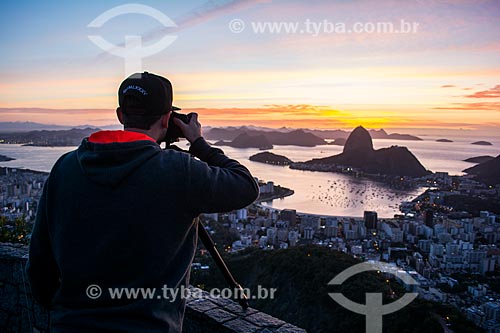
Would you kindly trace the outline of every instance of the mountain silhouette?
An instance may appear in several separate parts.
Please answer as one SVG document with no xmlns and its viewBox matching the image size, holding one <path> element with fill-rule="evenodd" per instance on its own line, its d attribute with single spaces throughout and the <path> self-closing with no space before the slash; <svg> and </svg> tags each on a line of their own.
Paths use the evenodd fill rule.
<svg viewBox="0 0 500 333">
<path fill-rule="evenodd" d="M 344 146 L 343 153 L 350 153 L 355 152 L 364 153 L 368 153 L 374 150 L 373 147 L 372 139 L 369 132 L 361 126 L 356 127 L 349 136 Z"/>
<path fill-rule="evenodd" d="M 470 168 L 463 170 L 466 173 L 475 175 L 477 179 L 483 182 L 488 185 L 493 185 L 500 184 L 500 154 L 496 157 L 488 161 L 479 164 Z"/>
<path fill-rule="evenodd" d="M 333 168 L 338 167 L 348 167 L 355 168 L 367 173 L 398 176 L 407 176 L 418 177 L 426 175 L 429 173 L 413 154 L 405 147 L 396 146 L 375 150 L 374 151 L 372 139 L 369 132 L 360 125 L 350 134 L 345 145 L 342 153 L 337 155 L 324 158 L 316 159 L 301 163 L 294 163 L 291 167 L 297 169 L 301 169 L 323 171 L 334 171 Z"/>
<path fill-rule="evenodd" d="M 264 131 L 247 130 L 240 133 L 239 130 L 232 129 L 225 131 L 221 129 L 212 129 L 209 133 L 224 137 L 221 140 L 233 140 L 231 141 L 220 141 L 216 142 L 216 145 L 225 145 L 240 148 L 252 148 L 271 149 L 275 145 L 292 145 L 308 147 L 313 147 L 317 145 L 323 145 L 327 142 L 311 133 L 306 132 L 302 130 L 294 130 L 290 132 Z M 209 138 L 213 138 L 215 136 L 209 136 Z"/>
<path fill-rule="evenodd" d="M 272 144 L 279 145 L 283 144 L 288 145 L 311 146 L 327 144 L 323 139 L 347 139 L 350 133 L 349 131 L 341 130 L 328 130 L 308 129 L 306 128 L 295 130 L 291 128 L 283 127 L 276 129 L 252 126 L 242 126 L 238 127 L 213 127 L 204 131 L 204 137 L 209 140 L 223 140 L 228 141 L 232 140 L 245 131 L 250 135 L 265 135 Z M 402 140 L 421 141 L 422 139 L 413 135 L 394 133 L 389 134 L 383 129 L 376 130 L 372 128 L 369 132 L 372 139 L 383 139 Z M 344 145 L 337 140 L 334 145 Z"/>
<path fill-rule="evenodd" d="M 0 133 L 0 139 L 5 143 L 22 144 L 32 146 L 77 146 L 81 143 L 82 139 L 99 130 L 98 128 L 73 128 L 68 130 L 44 130 L 24 132 Z"/>
<path fill-rule="evenodd" d="M 422 139 L 416 136 L 411 135 L 407 134 L 393 133 L 389 134 L 383 129 L 375 130 L 377 129 L 370 129 L 369 132 L 372 139 L 382 139 L 401 140 L 418 141 L 422 141 Z M 321 138 L 326 139 L 330 139 L 334 138 L 339 140 L 340 138 L 345 139 L 349 136 L 350 132 L 342 130 L 316 130 L 306 129 L 306 131 L 312 133 Z"/>
<path fill-rule="evenodd" d="M 272 149 L 273 145 L 269 141 L 264 135 L 258 135 L 252 136 L 245 132 L 239 135 L 230 142 L 220 141 L 216 142 L 215 145 L 220 146 L 224 146 L 224 145 L 233 147 L 238 148 L 251 148 L 268 149 Z"/>
</svg>

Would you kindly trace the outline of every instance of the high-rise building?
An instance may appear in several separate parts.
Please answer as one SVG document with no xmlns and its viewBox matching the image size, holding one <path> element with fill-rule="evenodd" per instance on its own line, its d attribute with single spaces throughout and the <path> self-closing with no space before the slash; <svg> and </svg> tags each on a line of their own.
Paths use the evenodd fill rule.
<svg viewBox="0 0 500 333">
<path fill-rule="evenodd" d="M 279 228 L 277 231 L 277 235 L 278 241 L 282 242 L 286 242 L 288 239 L 288 230 L 283 228 Z"/>
<path fill-rule="evenodd" d="M 423 216 L 425 225 L 430 226 L 428 227 L 433 227 L 434 223 L 434 214 L 432 210 L 426 210 Z"/>
<path fill-rule="evenodd" d="M 276 228 L 269 228 L 266 230 L 266 234 L 268 243 L 270 243 L 274 244 L 276 240 L 276 236 L 277 232 Z"/>
<path fill-rule="evenodd" d="M 244 209 L 240 209 L 236 211 L 237 219 L 241 221 L 242 220 L 246 220 L 248 215 L 247 214 L 248 212 L 246 208 L 242 208 Z"/>
<path fill-rule="evenodd" d="M 446 254 L 449 255 L 459 255 L 459 252 L 460 248 L 458 244 L 448 243 L 446 245 Z"/>
<path fill-rule="evenodd" d="M 212 213 L 210 214 L 203 214 L 204 217 L 208 219 L 210 219 L 216 222 L 218 221 L 219 214 L 217 213 Z"/>
<path fill-rule="evenodd" d="M 430 246 L 430 255 L 441 257 L 444 255 L 444 246 L 441 244 L 432 243 Z"/>
<path fill-rule="evenodd" d="M 293 230 L 288 233 L 288 238 L 290 245 L 291 246 L 296 246 L 299 236 L 298 232 L 294 230 Z"/>
<path fill-rule="evenodd" d="M 364 211 L 364 219 L 365 227 L 369 230 L 375 230 L 377 229 L 377 225 L 378 219 L 377 212 L 373 211 Z"/>
<path fill-rule="evenodd" d="M 338 226 L 338 222 L 337 218 L 333 217 L 327 217 L 325 223 L 325 233 L 327 237 L 337 237 L 338 235 L 339 230 Z"/>
<path fill-rule="evenodd" d="M 267 236 L 261 236 L 259 240 L 259 247 L 261 248 L 265 248 L 267 246 L 268 240 Z"/>
<path fill-rule="evenodd" d="M 304 239 L 310 240 L 313 239 L 314 232 L 313 228 L 309 227 L 305 227 L 307 228 L 304 228 Z"/>
<path fill-rule="evenodd" d="M 496 302 L 486 302 L 488 303 L 484 303 L 483 308 L 484 312 L 486 315 L 486 319 L 490 320 L 494 320 L 498 321 L 499 318 L 500 320 L 500 304 Z"/>
<path fill-rule="evenodd" d="M 264 194 L 271 193 L 271 194 L 274 193 L 274 182 L 270 181 L 266 183 L 259 183 L 259 187 L 260 193 Z"/>
<path fill-rule="evenodd" d="M 289 227 L 294 227 L 296 224 L 296 210 L 292 209 L 285 209 L 281 211 L 280 215 L 280 219 L 288 222 Z"/>
<path fill-rule="evenodd" d="M 312 228 L 315 231 L 313 232 L 317 232 L 319 230 L 321 223 L 320 217 L 311 215 L 306 215 L 301 218 L 301 229 L 304 229 L 308 227 Z"/>
<path fill-rule="evenodd" d="M 431 252 L 430 251 L 430 247 L 432 242 L 431 240 L 419 240 L 418 242 L 418 246 L 421 251 L 427 253 Z"/>
</svg>

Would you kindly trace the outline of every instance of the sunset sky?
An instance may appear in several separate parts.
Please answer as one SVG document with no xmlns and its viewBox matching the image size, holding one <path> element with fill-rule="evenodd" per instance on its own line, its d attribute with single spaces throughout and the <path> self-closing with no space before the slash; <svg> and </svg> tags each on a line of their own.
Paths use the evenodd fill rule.
<svg viewBox="0 0 500 333">
<path fill-rule="evenodd" d="M 124 59 L 105 52 L 89 39 L 88 35 L 98 35 L 115 45 L 123 45 L 126 35 L 139 35 L 145 46 L 154 44 L 167 35 L 176 36 L 175 40 L 163 50 L 142 60 L 142 69 L 169 77 L 174 86 L 174 102 L 187 112 L 197 111 L 203 125 L 255 125 L 273 127 L 350 128 L 359 125 L 375 128 L 435 128 L 500 130 L 500 0 L 402 0 L 271 1 L 259 0 L 231 1 L 142 1 L 138 3 L 152 7 L 170 18 L 178 27 L 165 28 L 157 19 L 138 13 L 129 13 L 111 19 L 100 27 L 88 27 L 89 23 L 109 9 L 129 3 L 122 1 L 66 1 L 17 1 L 3 3 L 1 16 L 0 105 L 0 121 L 31 121 L 52 124 L 78 125 L 82 124 L 107 125 L 116 123 L 114 111 L 117 105 L 116 89 L 126 75 Z M 357 21 L 366 25 L 389 21 L 398 29 L 402 20 L 419 26 L 413 33 L 349 32 Z M 298 23 L 296 32 L 255 32 L 255 26 L 267 22 L 274 24 Z M 326 26 L 326 22 L 346 26 L 346 32 L 306 31 L 306 21 Z M 236 33 L 230 29 L 241 29 L 241 21 L 244 25 L 243 31 Z"/>
</svg>

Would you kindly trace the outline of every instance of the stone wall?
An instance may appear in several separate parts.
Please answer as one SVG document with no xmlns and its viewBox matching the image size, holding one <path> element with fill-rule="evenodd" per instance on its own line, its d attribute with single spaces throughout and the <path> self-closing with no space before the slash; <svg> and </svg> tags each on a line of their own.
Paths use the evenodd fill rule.
<svg viewBox="0 0 500 333">
<path fill-rule="evenodd" d="M 32 299 L 24 269 L 27 258 L 27 247 L 18 245 L 0 243 L 0 332 L 9 333 L 48 332 L 48 313 Z M 201 291 L 205 297 L 187 300 L 186 313 L 184 324 L 184 332 L 195 333 L 229 333 L 233 332 L 244 333 L 254 332 L 269 333 L 273 332 L 280 333 L 305 333 L 306 331 L 283 321 L 252 308 L 243 311 L 239 304 L 229 299 L 217 298 L 210 298 L 207 292 Z"/>
</svg>

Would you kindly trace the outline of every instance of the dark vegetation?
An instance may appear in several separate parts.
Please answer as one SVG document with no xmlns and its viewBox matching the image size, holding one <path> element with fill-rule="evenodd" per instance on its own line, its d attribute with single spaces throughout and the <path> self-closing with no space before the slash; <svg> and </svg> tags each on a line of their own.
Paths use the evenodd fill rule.
<svg viewBox="0 0 500 333">
<path fill-rule="evenodd" d="M 382 292 L 384 304 L 392 302 L 405 292 L 404 287 L 391 278 L 387 283 L 386 278 L 374 271 L 356 275 L 350 278 L 342 286 L 329 286 L 328 282 L 343 270 L 359 262 L 348 255 L 319 246 L 307 245 L 282 250 L 266 251 L 255 249 L 248 249 L 239 253 L 225 256 L 230 269 L 240 283 L 252 291 L 252 295 L 256 295 L 258 285 L 268 288 L 277 288 L 275 299 L 250 300 L 250 305 L 279 318 L 304 328 L 311 332 L 365 332 L 365 316 L 349 312 L 328 296 L 328 292 L 339 292 L 356 302 L 365 304 L 365 292 Z M 439 320 L 449 323 L 451 329 L 458 333 L 481 332 L 471 323 L 466 320 L 455 308 L 417 299 L 401 310 L 383 317 L 384 332 L 396 333 L 407 332 L 444 332 Z M 205 289 L 216 287 L 225 288 L 226 284 L 210 258 L 205 257 L 204 264 L 210 264 L 209 272 L 193 271 L 191 282 Z"/>
</svg>

